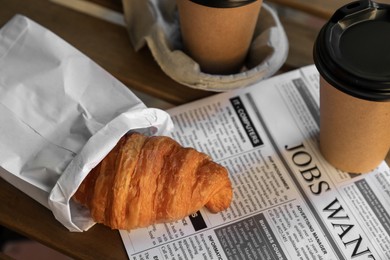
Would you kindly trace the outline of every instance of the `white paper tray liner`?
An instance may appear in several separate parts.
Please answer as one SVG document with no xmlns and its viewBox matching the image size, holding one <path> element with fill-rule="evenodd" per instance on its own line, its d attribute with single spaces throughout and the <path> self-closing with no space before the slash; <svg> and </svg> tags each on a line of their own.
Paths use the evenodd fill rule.
<svg viewBox="0 0 390 260">
<path fill-rule="evenodd" d="M 126 0 L 122 0 L 124 8 L 124 14 L 131 41 L 135 50 L 139 50 L 146 44 L 150 49 L 153 56 L 163 71 L 174 80 L 182 84 L 192 88 L 220 92 L 246 87 L 271 76 L 277 72 L 287 59 L 289 47 L 287 36 L 275 10 L 269 5 L 263 2 L 249 52 L 245 70 L 236 74 L 226 75 L 220 75 L 204 73 L 200 69 L 199 64 L 195 61 L 183 51 L 183 45 L 181 39 L 179 19 L 176 4 L 176 0 L 146 0 L 142 1 Z"/>
<path fill-rule="evenodd" d="M 0 176 L 45 206 L 50 208 L 57 219 L 70 230 L 75 231 L 86 230 L 94 224 L 86 210 L 72 204 L 70 199 L 88 172 L 102 160 L 124 134 L 131 130 L 135 130 L 149 134 L 168 135 L 173 126 L 168 113 L 157 109 L 148 108 L 125 86 L 87 57 L 50 31 L 24 16 L 15 15 L 0 31 Z"/>
</svg>

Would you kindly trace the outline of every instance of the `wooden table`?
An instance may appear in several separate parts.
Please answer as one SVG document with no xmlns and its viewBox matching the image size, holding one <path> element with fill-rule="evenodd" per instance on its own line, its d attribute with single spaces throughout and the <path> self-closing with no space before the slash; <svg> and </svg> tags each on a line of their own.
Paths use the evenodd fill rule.
<svg viewBox="0 0 390 260">
<path fill-rule="evenodd" d="M 188 88 L 177 83 L 164 74 L 154 60 L 147 47 L 136 53 L 132 48 L 126 30 L 123 26 L 116 25 L 67 8 L 47 0 L 0 0 L 0 27 L 16 14 L 23 14 L 34 20 L 55 33 L 84 53 L 129 87 L 170 103 L 177 105 L 214 94 L 210 92 Z M 19 233 L 42 243 L 76 259 L 126 259 L 127 255 L 124 249 L 119 233 L 101 225 L 95 225 L 89 232 L 77 233 L 70 232 L 54 219 L 52 213 L 29 197 L 0 178 L 0 224 Z M 282 71 L 291 69 L 312 63 L 311 53 L 312 45 L 320 27 L 336 8 L 347 1 L 272 0 L 278 7 L 286 6 L 295 12 L 304 12 L 316 15 L 308 18 L 316 21 L 315 25 L 311 26 L 293 19 L 288 13 L 281 12 L 280 16 L 287 32 L 290 43 L 290 53 Z M 121 1 L 95 0 L 94 2 L 118 11 L 122 11 Z"/>
</svg>

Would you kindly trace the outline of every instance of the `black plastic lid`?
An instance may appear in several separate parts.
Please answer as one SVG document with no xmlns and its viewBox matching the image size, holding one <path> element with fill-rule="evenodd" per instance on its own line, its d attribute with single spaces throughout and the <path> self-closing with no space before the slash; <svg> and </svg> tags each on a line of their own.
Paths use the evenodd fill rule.
<svg viewBox="0 0 390 260">
<path fill-rule="evenodd" d="M 344 92 L 356 97 L 363 99 L 377 101 L 390 101 L 390 5 L 381 4 L 369 1 L 356 1 L 344 6 L 336 11 L 329 21 L 324 26 L 321 30 L 314 46 L 314 59 L 316 66 L 322 77 L 335 87 Z"/>
<path fill-rule="evenodd" d="M 230 8 L 243 6 L 257 1 L 255 0 L 189 0 L 191 1 L 198 4 L 210 7 L 221 8 Z"/>
</svg>

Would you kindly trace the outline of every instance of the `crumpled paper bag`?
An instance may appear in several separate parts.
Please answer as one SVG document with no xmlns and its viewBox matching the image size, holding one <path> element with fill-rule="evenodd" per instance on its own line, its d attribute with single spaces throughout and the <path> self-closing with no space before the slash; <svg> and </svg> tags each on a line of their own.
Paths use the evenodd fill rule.
<svg viewBox="0 0 390 260">
<path fill-rule="evenodd" d="M 190 57 L 182 51 L 183 48 L 180 33 L 180 26 L 176 4 L 176 0 L 145 0 L 141 1 L 127 0 L 122 0 L 125 18 L 131 42 L 136 51 L 147 45 L 155 59 L 163 71 L 174 80 L 189 87 L 199 89 L 218 92 L 227 91 L 247 86 L 269 77 L 276 73 L 283 64 L 287 58 L 289 45 L 285 31 L 275 11 L 268 4 L 263 3 L 261 9 L 255 31 L 254 36 L 249 52 L 246 67 L 242 72 L 230 75 L 218 75 L 208 74 L 201 71 L 199 65 Z"/>
<path fill-rule="evenodd" d="M 164 135 L 168 134 L 173 126 L 169 116 L 166 112 L 156 109 L 148 108 L 125 86 L 91 60 L 56 35 L 24 16 L 15 15 L 0 31 L 0 176 L 51 210 L 56 218 L 71 231 L 79 231 L 86 230 L 94 224 L 86 209 L 75 204 L 71 198 L 84 178 L 92 168 L 98 164 L 115 145 L 121 137 L 129 131 L 136 131 L 149 134 Z"/>
</svg>

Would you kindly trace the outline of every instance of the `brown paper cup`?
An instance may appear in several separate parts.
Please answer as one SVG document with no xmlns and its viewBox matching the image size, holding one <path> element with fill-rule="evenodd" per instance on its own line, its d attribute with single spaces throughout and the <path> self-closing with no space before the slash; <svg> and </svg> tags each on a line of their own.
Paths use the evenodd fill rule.
<svg viewBox="0 0 390 260">
<path fill-rule="evenodd" d="M 197 62 L 203 72 L 213 74 L 228 74 L 237 73 L 242 67 L 251 43 L 255 27 L 259 14 L 262 2 L 261 0 L 240 7 L 226 8 L 218 8 L 205 6 L 186 0 L 177 0 L 180 19 L 180 26 L 185 52 Z"/>
<path fill-rule="evenodd" d="M 321 77 L 320 80 L 320 150 L 327 161 L 337 168 L 346 172 L 359 173 L 369 172 L 379 165 L 385 158 L 390 146 L 390 102 L 380 102 L 370 101 L 353 97 L 340 91 L 332 86 Z"/>
<path fill-rule="evenodd" d="M 387 18 L 390 14 L 390 5 L 379 4 L 369 1 L 361 0 L 346 5 L 338 9 L 320 31 L 314 45 L 313 56 L 315 64 L 320 74 L 320 150 L 327 161 L 340 170 L 353 173 L 366 173 L 372 171 L 385 159 L 390 147 L 390 72 L 389 52 L 390 36 L 385 32 L 390 30 L 390 22 Z"/>
</svg>

